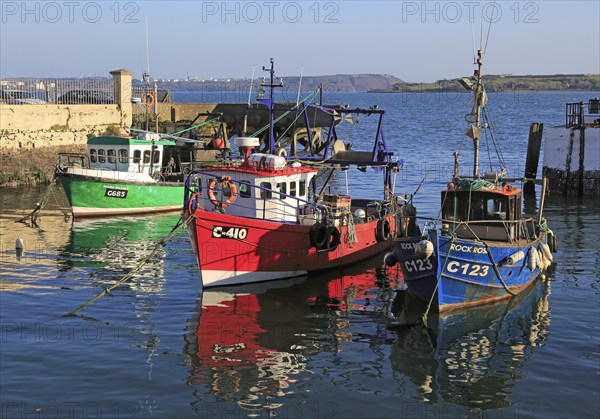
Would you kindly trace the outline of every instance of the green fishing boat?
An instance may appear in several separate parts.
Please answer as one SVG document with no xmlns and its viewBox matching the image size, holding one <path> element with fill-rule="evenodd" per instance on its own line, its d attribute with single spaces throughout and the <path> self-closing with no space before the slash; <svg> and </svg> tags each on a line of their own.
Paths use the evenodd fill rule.
<svg viewBox="0 0 600 419">
<path fill-rule="evenodd" d="M 87 155 L 67 153 L 61 153 L 55 174 L 65 190 L 74 218 L 87 217 L 166 212 L 180 210 L 184 189 L 183 176 L 193 168 L 198 167 L 194 163 L 194 147 L 192 143 L 168 138 L 151 132 L 143 132 L 135 136 L 102 136 L 89 138 L 87 145 Z"/>
</svg>

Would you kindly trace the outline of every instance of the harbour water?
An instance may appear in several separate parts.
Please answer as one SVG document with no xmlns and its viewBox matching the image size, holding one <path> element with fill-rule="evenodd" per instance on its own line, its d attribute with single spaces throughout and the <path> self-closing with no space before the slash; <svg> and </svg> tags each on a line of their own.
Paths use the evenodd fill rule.
<svg viewBox="0 0 600 419">
<path fill-rule="evenodd" d="M 600 232 L 600 199 L 551 196 L 546 202 L 545 217 L 558 238 L 559 248 L 550 276 L 513 301 L 472 310 L 447 320 L 431 316 L 429 327 L 388 328 L 390 314 L 406 322 L 414 320 L 424 308 L 406 297 L 396 270 L 380 273 L 381 257 L 340 271 L 252 286 L 202 290 L 195 259 L 185 232 L 176 236 L 131 280 L 73 317 L 62 317 L 131 271 L 174 226 L 179 214 L 71 222 L 59 211 L 63 198 L 58 190 L 40 219 L 40 231 L 14 221 L 34 208 L 44 191 L 35 189 L 3 189 L 0 198 L 0 418 L 204 417 L 209 418 L 277 417 L 290 418 L 445 417 L 536 418 L 596 418 L 600 413 L 600 278 L 598 243 Z M 376 104 L 387 111 L 383 126 L 388 147 L 405 162 L 395 191 L 412 193 L 427 175 L 414 201 L 421 216 L 436 216 L 440 190 L 452 174 L 452 153 L 460 145 L 463 173 L 470 173 L 470 144 L 463 135 L 469 110 L 466 94 L 334 94 L 327 101 L 365 107 Z M 593 93 L 516 93 L 490 94 L 490 110 L 511 176 L 522 176 L 529 123 L 563 124 L 565 101 L 587 101 Z M 344 138 L 360 150 L 361 136 L 371 132 L 372 121 L 364 117 Z M 382 174 L 372 171 L 353 181 L 365 198 Z M 18 235 L 25 241 L 25 253 L 18 259 L 13 246 Z M 481 165 L 488 164 L 485 149 Z"/>
</svg>

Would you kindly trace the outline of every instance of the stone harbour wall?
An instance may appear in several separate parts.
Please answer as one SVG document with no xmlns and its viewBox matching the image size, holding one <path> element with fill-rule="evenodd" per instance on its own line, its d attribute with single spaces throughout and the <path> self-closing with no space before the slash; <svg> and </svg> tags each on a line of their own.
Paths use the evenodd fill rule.
<svg viewBox="0 0 600 419">
<path fill-rule="evenodd" d="M 120 110 L 119 105 L 94 105 L 90 104 L 80 105 L 16 105 L 0 104 L 0 149 L 28 149 L 78 144 L 85 144 L 89 136 L 105 133 L 116 133 L 120 132 L 126 116 Z"/>
</svg>

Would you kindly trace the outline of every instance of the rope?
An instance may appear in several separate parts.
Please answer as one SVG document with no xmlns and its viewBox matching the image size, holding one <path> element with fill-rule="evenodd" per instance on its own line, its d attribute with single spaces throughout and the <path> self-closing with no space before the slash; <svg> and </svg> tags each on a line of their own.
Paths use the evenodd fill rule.
<svg viewBox="0 0 600 419">
<path fill-rule="evenodd" d="M 79 311 L 85 308 L 102 297 L 109 294 L 113 290 L 133 278 L 135 274 L 141 270 L 156 254 L 166 243 L 169 239 L 178 233 L 181 229 L 186 227 L 195 217 L 189 217 L 184 221 L 180 218 L 169 234 L 159 241 L 150 253 L 131 271 L 109 288 L 105 288 L 103 291 L 87 302 L 66 314 L 63 317 L 70 317 Z"/>
<path fill-rule="evenodd" d="M 346 212 L 347 218 L 347 225 L 348 227 L 347 232 L 348 230 L 347 238 L 346 242 L 351 246 L 359 241 L 356 235 L 355 228 L 354 218 L 352 213 L 348 210 L 347 214 Z"/>
<path fill-rule="evenodd" d="M 56 175 L 54 175 L 42 199 L 38 204 L 34 210 L 29 214 L 16 221 L 17 222 L 25 223 L 26 219 L 30 218 L 32 225 L 37 226 L 37 222 L 36 221 L 41 211 L 47 203 L 49 198 L 56 183 Z"/>
<path fill-rule="evenodd" d="M 316 94 L 317 92 L 315 91 L 310 94 L 301 101 L 296 105 L 289 110 L 285 112 L 273 121 L 274 124 L 278 122 L 282 119 L 288 115 L 293 111 L 297 109 L 300 104 L 302 104 L 307 101 L 312 99 Z M 265 131 L 269 128 L 269 124 L 268 124 L 251 134 L 250 137 L 255 137 L 259 135 Z"/>
<path fill-rule="evenodd" d="M 177 132 L 171 133 L 173 134 L 166 134 L 164 135 L 171 136 L 178 136 L 183 133 L 191 130 L 197 128 L 202 127 L 202 126 L 218 122 L 220 118 L 217 117 L 203 122 L 201 123 Z"/>
<path fill-rule="evenodd" d="M 493 258 L 491 251 L 487 242 L 483 242 L 487 252 L 494 271 L 503 287 L 510 295 L 515 296 L 516 294 L 511 291 L 505 283 L 501 276 L 501 275 Z"/>
<path fill-rule="evenodd" d="M 457 237 L 453 236 L 445 259 L 444 264 L 442 268 L 439 272 L 435 288 L 429 301 L 427 308 L 422 317 L 422 321 L 424 325 L 427 325 L 427 317 L 431 307 L 434 298 L 437 292 L 438 287 L 441 279 L 442 273 L 446 268 L 447 262 L 452 249 L 452 245 L 453 245 L 456 238 Z"/>
</svg>

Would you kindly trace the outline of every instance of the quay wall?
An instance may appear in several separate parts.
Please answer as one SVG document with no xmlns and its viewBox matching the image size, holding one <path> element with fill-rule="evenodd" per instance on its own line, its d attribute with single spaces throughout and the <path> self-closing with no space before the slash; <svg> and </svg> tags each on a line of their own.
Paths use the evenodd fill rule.
<svg viewBox="0 0 600 419">
<path fill-rule="evenodd" d="M 544 153 L 543 173 L 548 179 L 550 192 L 565 195 L 600 195 L 600 125 L 589 125 L 581 127 L 553 127 L 546 130 Z"/>
<path fill-rule="evenodd" d="M 86 143 L 88 136 L 97 135 L 109 131 L 119 131 L 123 127 L 125 116 L 117 104 L 105 105 L 95 105 L 91 104 L 79 105 L 16 105 L 0 104 L 0 149 L 28 149 L 69 145 Z"/>
</svg>

